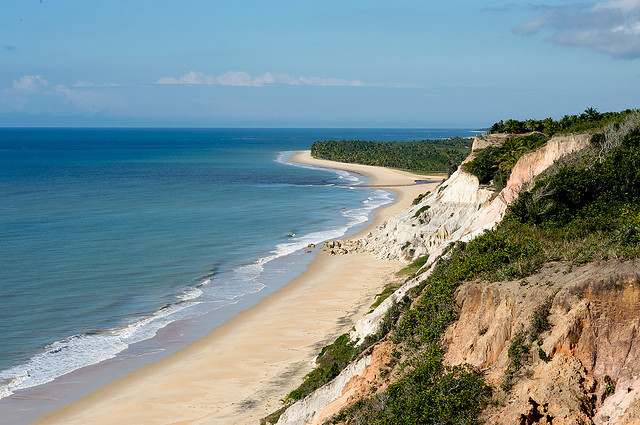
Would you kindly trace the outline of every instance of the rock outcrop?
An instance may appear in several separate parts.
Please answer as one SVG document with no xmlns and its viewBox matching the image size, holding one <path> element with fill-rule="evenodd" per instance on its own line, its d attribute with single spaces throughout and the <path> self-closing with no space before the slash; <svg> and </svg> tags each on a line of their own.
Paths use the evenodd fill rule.
<svg viewBox="0 0 640 425">
<path fill-rule="evenodd" d="M 485 371 L 487 380 L 496 388 L 500 388 L 506 378 L 505 372 L 510 366 L 508 351 L 514 335 L 529 326 L 535 309 L 549 297 L 554 297 L 549 318 L 552 328 L 540 335 L 540 350 L 551 359 L 547 362 L 541 359 L 536 342 L 526 341 L 533 346 L 524 366 L 515 376 L 512 390 L 498 394 L 498 403 L 486 412 L 485 422 L 499 424 L 626 424 L 637 423 L 640 413 L 640 346 L 640 261 L 612 261 L 586 264 L 569 272 L 569 265 L 559 263 L 549 264 L 539 273 L 526 279 L 526 285 L 521 281 L 489 283 L 467 283 L 458 288 L 456 298 L 460 306 L 459 320 L 447 330 L 444 340 L 447 350 L 445 361 L 450 364 L 470 363 Z"/>
</svg>

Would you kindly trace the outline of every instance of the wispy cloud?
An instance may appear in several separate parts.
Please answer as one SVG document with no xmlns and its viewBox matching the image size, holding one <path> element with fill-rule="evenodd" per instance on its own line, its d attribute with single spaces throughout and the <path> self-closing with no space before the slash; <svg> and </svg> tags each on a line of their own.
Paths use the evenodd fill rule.
<svg viewBox="0 0 640 425">
<path fill-rule="evenodd" d="M 121 84 L 113 83 L 97 83 L 91 82 L 84 80 L 78 80 L 73 86 L 73 87 L 80 88 L 103 87 L 119 87 L 120 85 Z"/>
<path fill-rule="evenodd" d="M 40 75 L 26 75 L 16 80 L 14 80 L 12 85 L 14 90 L 33 92 L 49 85 L 45 78 Z"/>
<path fill-rule="evenodd" d="M 192 71 L 180 77 L 162 77 L 157 80 L 155 84 L 164 85 L 202 85 L 211 86 L 215 85 L 226 86 L 235 86 L 258 87 L 273 85 L 300 85 L 334 87 L 391 87 L 398 88 L 411 87 L 413 86 L 400 84 L 366 83 L 360 80 L 351 80 L 336 78 L 307 77 L 303 76 L 295 77 L 285 73 L 265 73 L 255 77 L 245 72 L 230 71 L 219 75 L 207 74 L 201 72 Z"/>
<path fill-rule="evenodd" d="M 515 27 L 514 32 L 518 34 L 529 35 L 548 30 L 552 31 L 550 39 L 554 44 L 573 47 L 584 47 L 615 58 L 628 59 L 635 59 L 640 58 L 640 0 L 611 0 L 587 3 L 577 3 L 560 6 L 542 6 L 542 11 L 534 18 Z"/>
<path fill-rule="evenodd" d="M 97 84 L 82 80 L 78 81 L 73 86 L 59 85 L 51 85 L 42 75 L 25 75 L 13 81 L 11 87 L 0 90 L 0 101 L 5 111 L 22 111 L 26 110 L 39 111 L 55 111 L 60 109 L 63 104 L 71 105 L 76 112 L 94 113 L 106 110 L 116 103 L 116 98 L 110 94 L 91 89 L 98 87 L 116 87 L 118 84 Z"/>
</svg>

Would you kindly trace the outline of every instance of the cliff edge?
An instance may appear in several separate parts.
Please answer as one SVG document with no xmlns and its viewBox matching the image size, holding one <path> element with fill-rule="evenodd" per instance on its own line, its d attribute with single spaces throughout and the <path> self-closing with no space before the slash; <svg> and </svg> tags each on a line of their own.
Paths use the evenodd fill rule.
<svg viewBox="0 0 640 425">
<path fill-rule="evenodd" d="M 599 261 L 545 261 L 524 278 L 510 279 L 507 272 L 502 279 L 465 281 L 454 290 L 455 319 L 446 327 L 440 341 L 443 351 L 442 363 L 453 372 L 458 365 L 470 365 L 481 372 L 492 391 L 492 400 L 478 418 L 485 423 L 508 424 L 635 424 L 640 423 L 640 277 L 640 260 L 618 257 L 617 251 L 612 250 Z M 356 326 L 349 335 L 357 345 L 378 332 L 393 306 L 411 301 L 405 296 L 423 287 L 441 259 L 449 255 L 452 242 L 468 243 L 500 223 L 508 208 L 525 191 L 532 189 L 537 178 L 568 155 L 593 148 L 590 134 L 551 137 L 542 147 L 519 156 L 505 184 L 498 192 L 490 185 L 482 185 L 477 177 L 461 167 L 432 193 L 427 194 L 411 208 L 398 214 L 360 240 L 331 242 L 325 248 L 333 253 L 372 252 L 382 258 L 410 260 L 422 257 L 424 266 Z M 385 392 L 403 375 L 401 364 L 407 361 L 406 354 L 398 356 L 399 339 L 387 336 L 362 352 L 353 364 L 332 381 L 291 406 L 280 418 L 278 424 L 320 424 L 332 418 L 333 423 L 353 423 L 335 414 L 363 399 L 369 400 L 366 405 L 383 413 L 389 396 Z M 472 161 L 481 149 L 501 146 L 509 135 L 485 135 L 474 139 L 472 154 L 465 162 Z M 631 225 L 629 234 L 635 237 L 636 228 Z M 625 239 L 623 232 L 614 237 Z M 412 297 L 411 308 L 418 302 Z"/>
</svg>

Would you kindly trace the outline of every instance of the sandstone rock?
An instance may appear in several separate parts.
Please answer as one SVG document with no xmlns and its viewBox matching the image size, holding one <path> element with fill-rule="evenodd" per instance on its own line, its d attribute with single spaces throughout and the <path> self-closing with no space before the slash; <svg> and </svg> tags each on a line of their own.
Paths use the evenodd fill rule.
<svg viewBox="0 0 640 425">
<path fill-rule="evenodd" d="M 549 265 L 539 273 L 527 279 L 530 283 L 523 288 L 518 281 L 493 283 L 477 282 L 464 284 L 457 291 L 456 298 L 460 306 L 460 318 L 446 332 L 444 339 L 447 349 L 445 360 L 448 364 L 470 363 L 486 371 L 487 380 L 498 388 L 509 365 L 508 350 L 512 337 L 519 329 L 527 327 L 535 308 L 556 292 L 550 316 L 551 330 L 541 334 L 541 349 L 553 359 L 549 364 L 542 361 L 537 354 L 537 345 L 533 344 L 528 364 L 518 377 L 512 391 L 503 395 L 505 404 L 488 410 L 486 422 L 501 424 L 521 423 L 602 424 L 633 423 L 640 413 L 640 340 L 637 330 L 640 326 L 640 260 L 589 263 L 565 274 L 557 271 L 566 268 L 558 264 Z M 531 414 L 539 419 L 535 422 L 518 422 Z M 613 384 L 607 390 L 607 381 Z"/>
</svg>

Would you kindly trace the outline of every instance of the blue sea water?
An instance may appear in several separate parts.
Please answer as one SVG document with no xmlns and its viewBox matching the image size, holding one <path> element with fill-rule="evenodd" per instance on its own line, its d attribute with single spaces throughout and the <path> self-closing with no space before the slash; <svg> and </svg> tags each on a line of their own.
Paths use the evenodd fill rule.
<svg viewBox="0 0 640 425">
<path fill-rule="evenodd" d="M 364 227 L 375 209 L 392 201 L 392 193 L 376 189 L 343 187 L 367 182 L 364 177 L 345 172 L 294 165 L 287 160 L 293 151 L 308 149 L 315 140 L 350 138 L 405 141 L 456 136 L 473 136 L 473 132 L 463 129 L 427 130 L 367 129 L 0 129 L 0 398 L 17 396 L 25 389 L 44 384 L 70 372 L 118 356 L 134 344 L 150 339 L 168 324 L 197 317 L 243 299 L 250 294 L 265 294 L 291 279 L 288 266 L 308 244 L 352 234 Z"/>
</svg>

